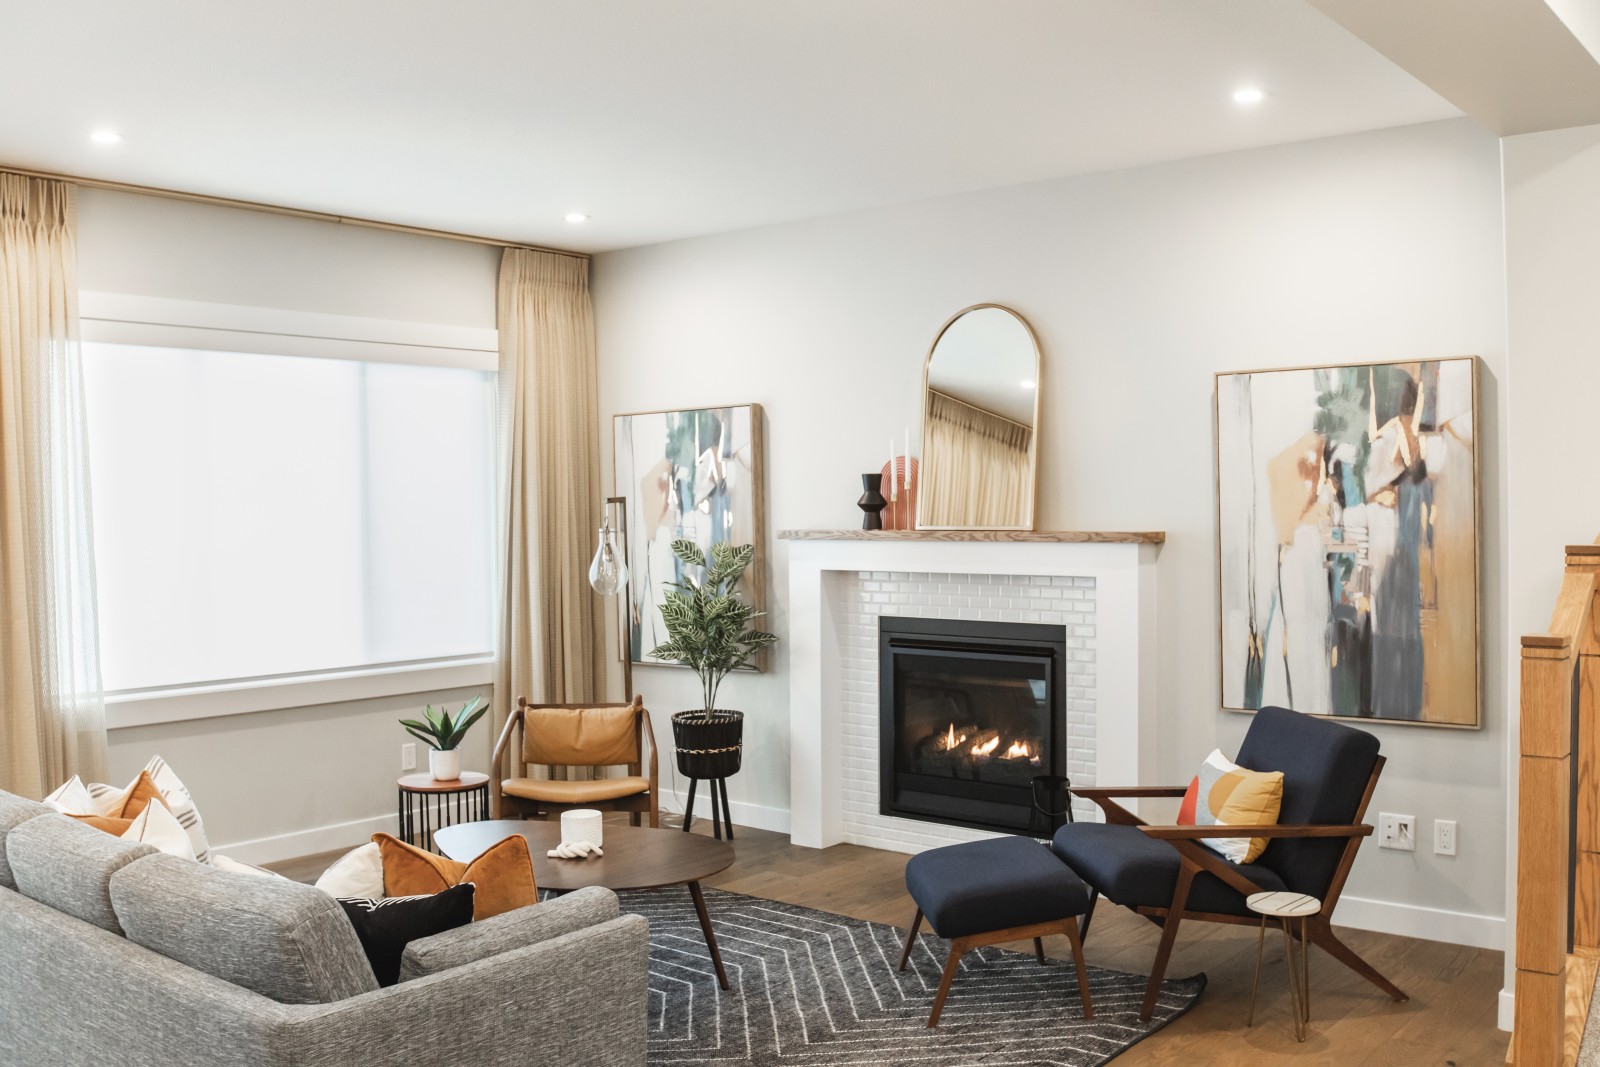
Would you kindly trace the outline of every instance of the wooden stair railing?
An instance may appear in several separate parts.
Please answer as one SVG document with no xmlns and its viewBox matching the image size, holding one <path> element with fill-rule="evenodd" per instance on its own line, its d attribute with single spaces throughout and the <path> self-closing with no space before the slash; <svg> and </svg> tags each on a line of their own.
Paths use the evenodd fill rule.
<svg viewBox="0 0 1600 1067">
<path fill-rule="evenodd" d="M 1600 681 L 1600 607 L 1596 601 L 1600 570 L 1600 543 L 1566 548 L 1566 571 L 1548 632 L 1521 638 L 1521 664 L 1516 925 L 1515 1021 L 1509 1059 L 1520 1067 L 1557 1067 L 1576 1058 L 1574 1032 L 1581 1037 L 1595 974 L 1593 967 L 1572 965 L 1570 956 L 1590 957 L 1600 951 L 1600 790 L 1596 699 Z M 1573 773 L 1577 773 L 1576 813 L 1573 809 Z M 1571 980 L 1581 986 L 1568 997 Z M 1576 855 L 1570 847 L 1575 825 Z"/>
</svg>

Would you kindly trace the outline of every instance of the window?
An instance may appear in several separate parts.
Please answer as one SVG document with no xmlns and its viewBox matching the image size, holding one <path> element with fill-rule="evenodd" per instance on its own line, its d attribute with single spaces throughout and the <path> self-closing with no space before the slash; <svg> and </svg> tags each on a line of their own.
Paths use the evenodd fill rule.
<svg viewBox="0 0 1600 1067">
<path fill-rule="evenodd" d="M 88 341 L 83 344 L 99 592 L 103 678 L 108 692 L 143 690 L 483 654 L 492 648 L 495 376 L 485 370 Z"/>
</svg>

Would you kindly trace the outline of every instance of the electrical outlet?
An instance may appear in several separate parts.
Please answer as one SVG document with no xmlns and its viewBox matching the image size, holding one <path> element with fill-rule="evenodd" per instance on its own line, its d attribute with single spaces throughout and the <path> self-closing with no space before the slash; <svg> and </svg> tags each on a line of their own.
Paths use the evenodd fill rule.
<svg viewBox="0 0 1600 1067">
<path fill-rule="evenodd" d="M 1457 852 L 1457 823 L 1453 820 L 1436 820 L 1434 824 L 1434 852 L 1438 855 L 1455 856 Z"/>
<path fill-rule="evenodd" d="M 1379 813 L 1379 844 L 1381 848 L 1404 851 L 1416 851 L 1416 825 L 1414 816 L 1405 814 Z"/>
<path fill-rule="evenodd" d="M 401 750 L 401 770 L 406 771 L 416 770 L 417 765 L 417 756 L 416 743 L 402 743 Z"/>
</svg>

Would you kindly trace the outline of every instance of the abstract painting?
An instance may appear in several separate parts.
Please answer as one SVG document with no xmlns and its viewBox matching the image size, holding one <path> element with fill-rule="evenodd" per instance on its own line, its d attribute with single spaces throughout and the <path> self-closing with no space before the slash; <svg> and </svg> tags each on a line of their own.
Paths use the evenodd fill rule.
<svg viewBox="0 0 1600 1067">
<path fill-rule="evenodd" d="M 647 654 L 667 640 L 660 613 L 665 584 L 680 579 L 685 568 L 670 549 L 674 539 L 691 539 L 707 552 L 714 543 L 755 544 L 758 555 L 739 586 L 744 597 L 759 609 L 764 606 L 766 565 L 760 554 L 766 552 L 762 452 L 762 410 L 758 404 L 629 414 L 614 417 L 614 483 L 618 494 L 627 497 L 629 588 L 633 663 L 671 666 Z M 752 664 L 761 670 L 762 656 Z"/>
<path fill-rule="evenodd" d="M 1476 446 L 1477 360 L 1470 358 L 1218 374 L 1216 385 L 1220 682 L 1224 708 L 1249 711 L 1276 704 L 1311 714 L 1469 728 L 1480 726 L 1478 673 L 1479 589 L 1478 479 Z"/>
</svg>

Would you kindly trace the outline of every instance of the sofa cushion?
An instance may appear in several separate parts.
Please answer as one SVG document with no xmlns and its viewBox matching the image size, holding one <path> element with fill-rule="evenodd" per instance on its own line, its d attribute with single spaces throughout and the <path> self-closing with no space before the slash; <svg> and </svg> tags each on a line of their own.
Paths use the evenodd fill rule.
<svg viewBox="0 0 1600 1067">
<path fill-rule="evenodd" d="M 338 898 L 360 941 L 379 985 L 386 988 L 399 982 L 402 954 L 409 943 L 472 923 L 474 885 L 463 883 L 431 895 L 378 898 Z"/>
<path fill-rule="evenodd" d="M 406 947 L 401 960 L 399 977 L 402 982 L 445 971 L 504 952 L 522 948 L 615 919 L 619 914 L 618 898 L 612 891 L 598 887 L 587 887 L 547 901 L 536 907 L 525 907 L 443 933 L 413 941 Z"/>
<path fill-rule="evenodd" d="M 333 863 L 315 882 L 316 888 L 336 898 L 381 898 L 385 896 L 383 861 L 379 845 L 373 841 L 354 849 Z"/>
<path fill-rule="evenodd" d="M 111 881 L 111 901 L 129 940 L 193 968 L 251 990 L 282 1003 L 305 1004 L 334 1002 L 379 988 L 355 932 L 337 901 L 313 887 L 294 882 L 229 872 L 166 855 L 152 855 L 118 871 Z"/>
<path fill-rule="evenodd" d="M 1165 842 L 1151 838 L 1133 826 L 1093 823 L 1067 823 L 1056 832 L 1051 849 L 1091 886 L 1113 902 L 1130 907 L 1169 907 L 1181 865 L 1178 850 Z M 1194 877 L 1186 906 L 1187 910 L 1249 916 L 1244 896 L 1204 870 Z M 1236 864 L 1237 871 L 1270 892 L 1286 888 L 1276 872 L 1260 864 Z"/>
<path fill-rule="evenodd" d="M 1084 913 L 1088 902 L 1088 891 L 1081 880 L 1046 848 L 1029 838 L 1007 837 L 944 846 L 918 854 L 907 863 L 905 877 L 908 891 L 940 937 L 953 938 L 1059 920 Z"/>
<path fill-rule="evenodd" d="M 51 809 L 46 805 L 0 790 L 0 886 L 10 889 L 17 889 L 6 854 L 6 840 L 11 830 L 25 822 L 42 815 L 51 813 Z"/>
<path fill-rule="evenodd" d="M 157 853 L 150 845 L 124 840 L 54 813 L 48 817 L 35 818 L 16 827 L 6 837 L 6 850 L 19 893 L 55 909 L 116 934 L 123 933 L 111 900 L 109 884 L 114 874 L 138 859 Z"/>
<path fill-rule="evenodd" d="M 461 863 L 413 846 L 391 835 L 379 832 L 372 839 L 380 849 L 384 896 L 411 896 L 432 894 L 461 883 L 472 882 L 476 885 L 475 918 L 480 920 L 538 903 L 536 883 L 527 839 L 515 833 L 492 845 L 469 863 Z"/>
</svg>

